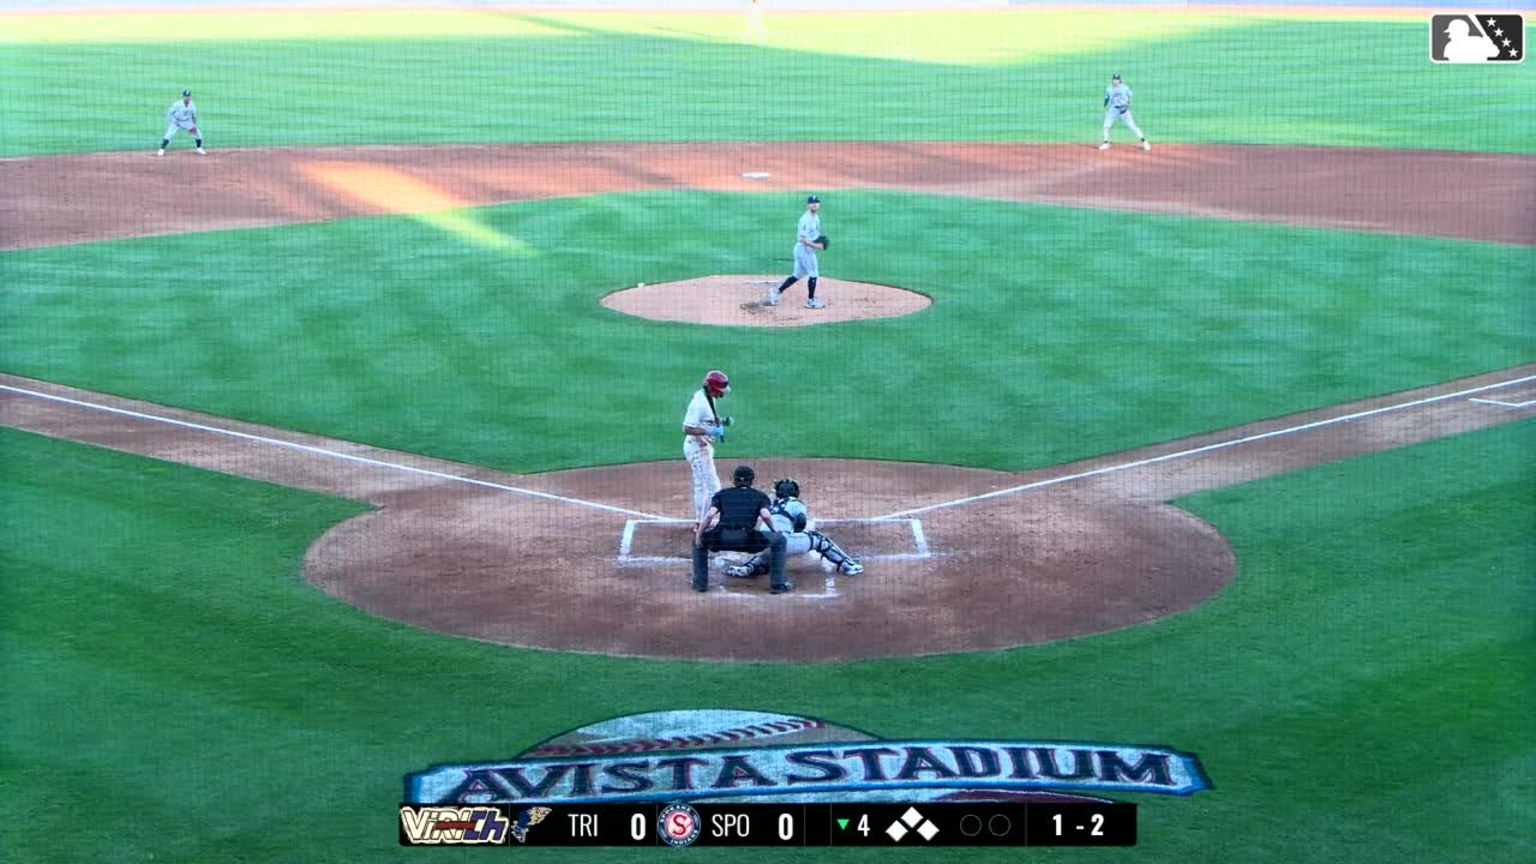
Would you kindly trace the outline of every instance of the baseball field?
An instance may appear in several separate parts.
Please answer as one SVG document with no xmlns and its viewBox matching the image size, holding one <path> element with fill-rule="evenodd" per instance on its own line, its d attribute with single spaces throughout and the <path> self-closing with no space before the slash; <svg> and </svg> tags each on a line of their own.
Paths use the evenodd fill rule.
<svg viewBox="0 0 1536 864">
<path fill-rule="evenodd" d="M 849 768 L 816 800 L 931 801 L 1075 794 L 1139 805 L 1138 844 L 1119 850 L 930 849 L 913 861 L 1522 862 L 1535 826 L 1536 617 L 1536 112 L 1529 64 L 1436 65 L 1427 58 L 1429 9 L 1109 6 L 797 11 L 582 9 L 446 4 L 432 8 L 122 10 L 0 12 L 0 492 L 4 503 L 0 858 L 23 862 L 368 862 L 500 857 L 599 862 L 672 855 L 727 861 L 869 861 L 869 849 L 537 849 L 538 826 L 511 853 L 401 847 L 401 802 L 425 804 L 436 780 L 518 760 L 497 801 L 795 799 L 794 778 L 767 768 L 769 755 Z M 792 595 L 715 572 L 709 593 L 688 590 L 691 484 L 678 421 L 707 369 L 731 376 L 719 473 L 752 464 L 762 487 L 793 475 L 822 527 L 866 565 L 851 578 L 809 558 L 791 561 Z M 820 254 L 822 309 L 806 309 L 804 280 L 775 308 L 760 299 L 790 271 L 796 221 L 813 193 L 832 246 Z M 1084 768 L 1093 747 L 1190 759 L 1187 785 Z M 1119 123 L 1099 150 L 1105 88 L 1121 73 L 1151 150 Z M 168 106 L 191 89 L 207 154 L 182 133 L 157 157 Z M 1035 773 L 946 760 L 1029 741 Z M 844 745 L 884 740 L 886 776 Z M 666 770 L 660 754 L 698 757 L 699 781 Z"/>
</svg>

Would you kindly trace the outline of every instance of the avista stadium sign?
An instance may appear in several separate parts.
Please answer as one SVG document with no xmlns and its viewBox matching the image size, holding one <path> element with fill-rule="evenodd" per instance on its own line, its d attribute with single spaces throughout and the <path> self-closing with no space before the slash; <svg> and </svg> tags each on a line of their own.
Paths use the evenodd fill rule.
<svg viewBox="0 0 1536 864">
<path fill-rule="evenodd" d="M 563 734 L 502 762 L 438 765 L 405 776 L 405 802 L 419 804 L 656 802 L 661 801 L 771 801 L 792 797 L 795 801 L 886 800 L 1106 800 L 1101 796 L 1131 792 L 1186 795 L 1212 787 L 1195 755 L 1157 746 L 1010 740 L 889 740 L 813 718 L 755 711 L 709 709 L 657 712 L 610 719 Z"/>
</svg>

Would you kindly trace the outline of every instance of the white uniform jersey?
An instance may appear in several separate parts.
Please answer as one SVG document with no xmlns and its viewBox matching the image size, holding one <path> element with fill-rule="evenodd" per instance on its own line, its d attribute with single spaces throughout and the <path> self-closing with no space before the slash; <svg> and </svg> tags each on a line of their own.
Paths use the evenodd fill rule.
<svg viewBox="0 0 1536 864">
<path fill-rule="evenodd" d="M 1131 107 L 1132 95 L 1131 89 L 1122 83 L 1110 86 L 1106 88 L 1105 98 L 1107 107 L 1116 110 L 1127 110 Z"/>
<path fill-rule="evenodd" d="M 695 392 L 685 412 L 683 426 L 706 427 L 716 424 L 716 415 L 711 407 L 704 389 Z"/>
<path fill-rule="evenodd" d="M 798 234 L 793 253 L 794 264 L 792 275 L 796 278 L 819 277 L 819 264 L 816 254 L 817 250 L 805 243 L 814 241 L 821 234 L 819 214 L 807 210 L 800 218 L 797 227 Z"/>
<path fill-rule="evenodd" d="M 181 100 L 176 100 L 167 111 L 167 116 L 174 127 L 185 130 L 190 130 L 197 125 L 197 113 L 195 103 L 185 103 Z"/>
<path fill-rule="evenodd" d="M 800 217 L 797 228 L 798 234 L 797 243 L 801 237 L 807 242 L 814 242 L 821 234 L 819 214 L 808 210 Z"/>
</svg>

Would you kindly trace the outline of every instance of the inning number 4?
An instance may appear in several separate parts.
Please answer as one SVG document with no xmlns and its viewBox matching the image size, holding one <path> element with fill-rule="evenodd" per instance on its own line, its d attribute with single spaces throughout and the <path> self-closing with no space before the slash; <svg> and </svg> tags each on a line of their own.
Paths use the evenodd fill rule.
<svg viewBox="0 0 1536 864">
<path fill-rule="evenodd" d="M 1092 825 L 1090 832 L 1091 836 L 1103 836 L 1102 827 L 1106 818 L 1101 814 L 1095 813 L 1090 818 Z M 1056 836 L 1062 836 L 1064 828 L 1062 815 L 1058 813 L 1053 815 Z M 1082 826 L 1075 826 L 1080 829 Z"/>
<path fill-rule="evenodd" d="M 869 823 L 867 814 L 861 814 L 861 817 L 857 825 L 857 829 L 863 836 L 867 837 L 869 834 Z"/>
</svg>

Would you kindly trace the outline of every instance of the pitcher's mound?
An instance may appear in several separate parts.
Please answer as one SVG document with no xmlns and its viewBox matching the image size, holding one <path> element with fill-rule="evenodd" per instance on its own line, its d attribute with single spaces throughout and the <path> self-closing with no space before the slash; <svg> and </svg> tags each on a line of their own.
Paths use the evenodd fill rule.
<svg viewBox="0 0 1536 864">
<path fill-rule="evenodd" d="M 792 286 L 776 307 L 763 302 L 784 276 L 756 275 L 718 275 L 673 282 L 640 285 L 608 294 L 601 301 L 604 307 L 646 319 L 716 325 L 747 326 L 796 326 L 864 319 L 894 317 L 915 313 L 929 306 L 933 300 L 924 294 L 890 286 L 825 278 L 818 280 L 817 299 L 826 304 L 822 309 L 807 309 L 805 279 Z"/>
</svg>

